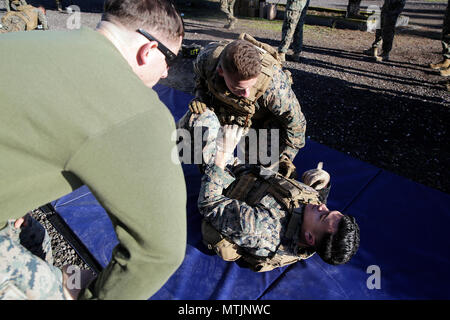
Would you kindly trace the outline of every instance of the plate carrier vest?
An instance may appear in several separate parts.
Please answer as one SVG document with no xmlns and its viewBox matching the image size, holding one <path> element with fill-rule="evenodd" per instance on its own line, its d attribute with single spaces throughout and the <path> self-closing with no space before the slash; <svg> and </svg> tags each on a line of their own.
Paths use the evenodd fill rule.
<svg viewBox="0 0 450 320">
<path fill-rule="evenodd" d="M 241 176 L 223 192 L 226 197 L 246 202 L 249 206 L 254 206 L 258 204 L 264 196 L 268 194 L 272 195 L 287 211 L 289 216 L 289 220 L 286 235 L 287 238 L 292 238 L 297 227 L 301 223 L 299 214 L 294 213 L 294 209 L 306 204 L 321 204 L 319 197 L 319 193 L 314 189 L 302 183 L 295 180 L 286 178 L 276 172 L 270 176 L 263 176 L 258 172 L 257 167 L 253 167 L 249 172 Z M 294 263 L 300 260 L 308 258 L 314 254 L 313 250 L 307 249 L 305 253 L 298 255 L 282 255 L 276 252 L 268 257 L 261 257 L 253 255 L 233 242 L 214 228 L 210 223 L 203 219 L 202 228 L 203 242 L 209 249 L 213 250 L 223 259 L 227 261 L 234 261 L 240 258 L 247 262 L 252 270 L 256 272 L 263 272 Z"/>
</svg>

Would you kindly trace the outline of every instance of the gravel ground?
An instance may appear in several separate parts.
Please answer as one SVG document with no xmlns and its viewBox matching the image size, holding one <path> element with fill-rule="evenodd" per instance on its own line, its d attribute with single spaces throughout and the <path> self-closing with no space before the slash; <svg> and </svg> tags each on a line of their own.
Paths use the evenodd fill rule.
<svg viewBox="0 0 450 320">
<path fill-rule="evenodd" d="M 449 92 L 445 89 L 446 81 L 427 67 L 428 63 L 441 61 L 440 35 L 442 19 L 446 1 L 417 1 L 409 0 L 403 14 L 410 16 L 410 26 L 398 30 L 389 62 L 376 63 L 361 53 L 370 46 L 374 38 L 373 34 L 355 30 L 346 30 L 306 25 L 304 31 L 304 44 L 303 59 L 300 63 L 287 61 L 285 67 L 291 71 L 294 79 L 293 89 L 299 100 L 308 123 L 307 136 L 311 139 L 359 159 L 446 193 L 450 193 L 450 181 L 447 174 L 450 163 L 449 141 L 450 105 Z M 180 7 L 185 16 L 186 35 L 184 43 L 189 44 L 196 43 L 202 45 L 215 40 L 236 38 L 241 32 L 246 32 L 276 47 L 281 39 L 281 21 L 269 21 L 241 17 L 235 29 L 231 31 L 223 29 L 225 18 L 218 10 L 218 0 L 212 1 L 201 1 L 201 6 L 185 6 L 187 1 L 177 1 L 185 5 Z M 56 262 L 61 266 L 68 262 L 87 268 L 73 250 L 36 209 L 32 214 L 45 225 L 53 239 L 52 243 Z M 170 71 L 169 77 L 160 82 L 182 91 L 191 92 L 193 87 L 192 59 L 181 59 Z M 94 28 L 100 19 L 101 6 L 95 0 L 87 8 L 82 2 L 81 26 Z M 50 29 L 66 29 L 70 15 L 48 10 Z M 346 0 L 337 0 L 324 3 L 329 6 L 344 7 Z M 363 7 L 383 1 L 362 1 Z M 312 0 L 311 5 L 323 5 L 324 1 Z M 53 0 L 48 2 L 46 8 L 54 8 Z"/>
<path fill-rule="evenodd" d="M 39 222 L 47 231 L 51 239 L 52 254 L 54 259 L 53 265 L 61 269 L 65 265 L 74 265 L 78 266 L 82 269 L 90 269 L 90 267 L 82 260 L 71 246 L 65 240 L 59 232 L 57 232 L 50 222 L 47 219 L 45 214 L 40 209 L 36 209 L 32 211 L 31 210 L 30 215 Z"/>
</svg>

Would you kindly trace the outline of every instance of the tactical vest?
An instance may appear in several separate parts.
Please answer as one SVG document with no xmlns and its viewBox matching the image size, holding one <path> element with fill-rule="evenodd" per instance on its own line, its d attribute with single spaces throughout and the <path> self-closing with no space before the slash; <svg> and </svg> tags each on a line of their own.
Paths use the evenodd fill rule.
<svg viewBox="0 0 450 320">
<path fill-rule="evenodd" d="M 10 11 L 5 14 L 2 18 L 2 24 L 6 25 L 10 24 L 14 22 L 14 17 L 18 18 L 24 22 L 25 26 L 25 30 L 33 30 L 37 28 L 38 24 L 38 13 L 36 12 L 36 8 L 30 5 L 18 6 L 18 11 Z M 12 31 L 21 31 L 15 29 L 13 25 L 12 27 L 11 25 Z"/>
<path fill-rule="evenodd" d="M 244 174 L 223 192 L 226 197 L 246 202 L 249 206 L 255 206 L 268 194 L 272 195 L 286 210 L 289 216 L 289 221 L 285 237 L 290 238 L 294 236 L 295 230 L 299 227 L 301 218 L 298 214 L 294 213 L 294 209 L 306 204 L 321 204 L 318 192 L 312 188 L 295 180 L 286 178 L 277 173 L 267 177 L 261 175 L 253 169 L 252 171 Z M 246 262 L 253 271 L 260 272 L 268 271 L 308 258 L 314 254 L 313 250 L 309 249 L 298 255 L 282 255 L 277 252 L 268 257 L 260 257 L 252 255 L 244 249 L 240 247 L 218 231 L 207 221 L 203 219 L 202 226 L 203 243 L 210 249 L 213 250 L 223 259 L 227 261 L 234 261 L 241 258 Z"/>
<path fill-rule="evenodd" d="M 260 52 L 262 69 L 256 83 L 251 89 L 249 98 L 237 97 L 230 92 L 224 83 L 223 78 L 218 75 L 216 71 L 217 64 L 224 49 L 232 41 L 226 40 L 222 41 L 211 54 L 207 62 L 210 73 L 207 77 L 207 83 L 209 91 L 212 96 L 211 106 L 214 110 L 221 124 L 237 124 L 244 127 L 250 127 L 252 118 L 257 108 L 257 101 L 269 87 L 273 76 L 273 66 L 277 65 L 282 69 L 282 64 L 277 51 L 269 45 L 258 41 L 248 34 L 242 33 L 238 39 L 247 41 L 253 44 Z"/>
</svg>

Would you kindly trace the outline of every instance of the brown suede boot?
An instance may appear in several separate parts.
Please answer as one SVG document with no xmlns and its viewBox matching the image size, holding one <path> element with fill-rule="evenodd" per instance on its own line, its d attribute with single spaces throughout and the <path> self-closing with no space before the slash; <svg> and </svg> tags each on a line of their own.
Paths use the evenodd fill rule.
<svg viewBox="0 0 450 320">
<path fill-rule="evenodd" d="M 440 75 L 446 77 L 450 76 L 450 67 L 447 68 L 442 70 L 440 70 Z"/>
<path fill-rule="evenodd" d="M 293 58 L 292 56 L 293 61 L 298 62 L 302 61 L 301 60 L 301 53 L 294 53 Z"/>
<path fill-rule="evenodd" d="M 437 70 L 446 69 L 450 67 L 450 59 L 443 59 L 441 62 L 437 63 L 432 63 L 429 65 L 431 69 Z"/>
<path fill-rule="evenodd" d="M 374 57 L 378 56 L 378 48 L 376 47 L 372 47 L 363 51 L 364 54 L 369 56 Z"/>
</svg>

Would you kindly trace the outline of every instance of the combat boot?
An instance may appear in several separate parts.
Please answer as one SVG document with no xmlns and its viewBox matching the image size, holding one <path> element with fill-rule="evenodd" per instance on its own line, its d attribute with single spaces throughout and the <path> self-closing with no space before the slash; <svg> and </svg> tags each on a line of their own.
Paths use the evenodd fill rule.
<svg viewBox="0 0 450 320">
<path fill-rule="evenodd" d="M 230 19 L 228 24 L 224 26 L 226 29 L 230 30 L 234 29 L 235 23 L 236 25 L 237 19 L 235 18 L 231 18 L 233 19 Z"/>
<path fill-rule="evenodd" d="M 450 67 L 449 67 L 445 69 L 440 71 L 440 75 L 446 77 L 450 76 Z"/>
<path fill-rule="evenodd" d="M 363 51 L 364 54 L 369 56 L 374 57 L 378 56 L 378 48 L 376 47 L 372 47 Z"/>
<path fill-rule="evenodd" d="M 446 59 L 446 57 L 444 60 L 438 63 L 431 63 L 429 67 L 435 70 L 446 69 L 450 67 L 450 59 Z"/>
<path fill-rule="evenodd" d="M 379 55 L 375 56 L 375 60 L 378 62 L 380 62 L 385 61 L 383 62 L 389 61 L 389 54 L 383 54 L 379 56 L 377 56 Z"/>
<path fill-rule="evenodd" d="M 61 1 L 56 0 L 57 9 L 59 12 L 63 12 Z"/>
<path fill-rule="evenodd" d="M 293 57 L 292 58 L 293 61 L 296 62 L 300 62 L 301 60 L 301 53 L 294 53 Z"/>
</svg>

